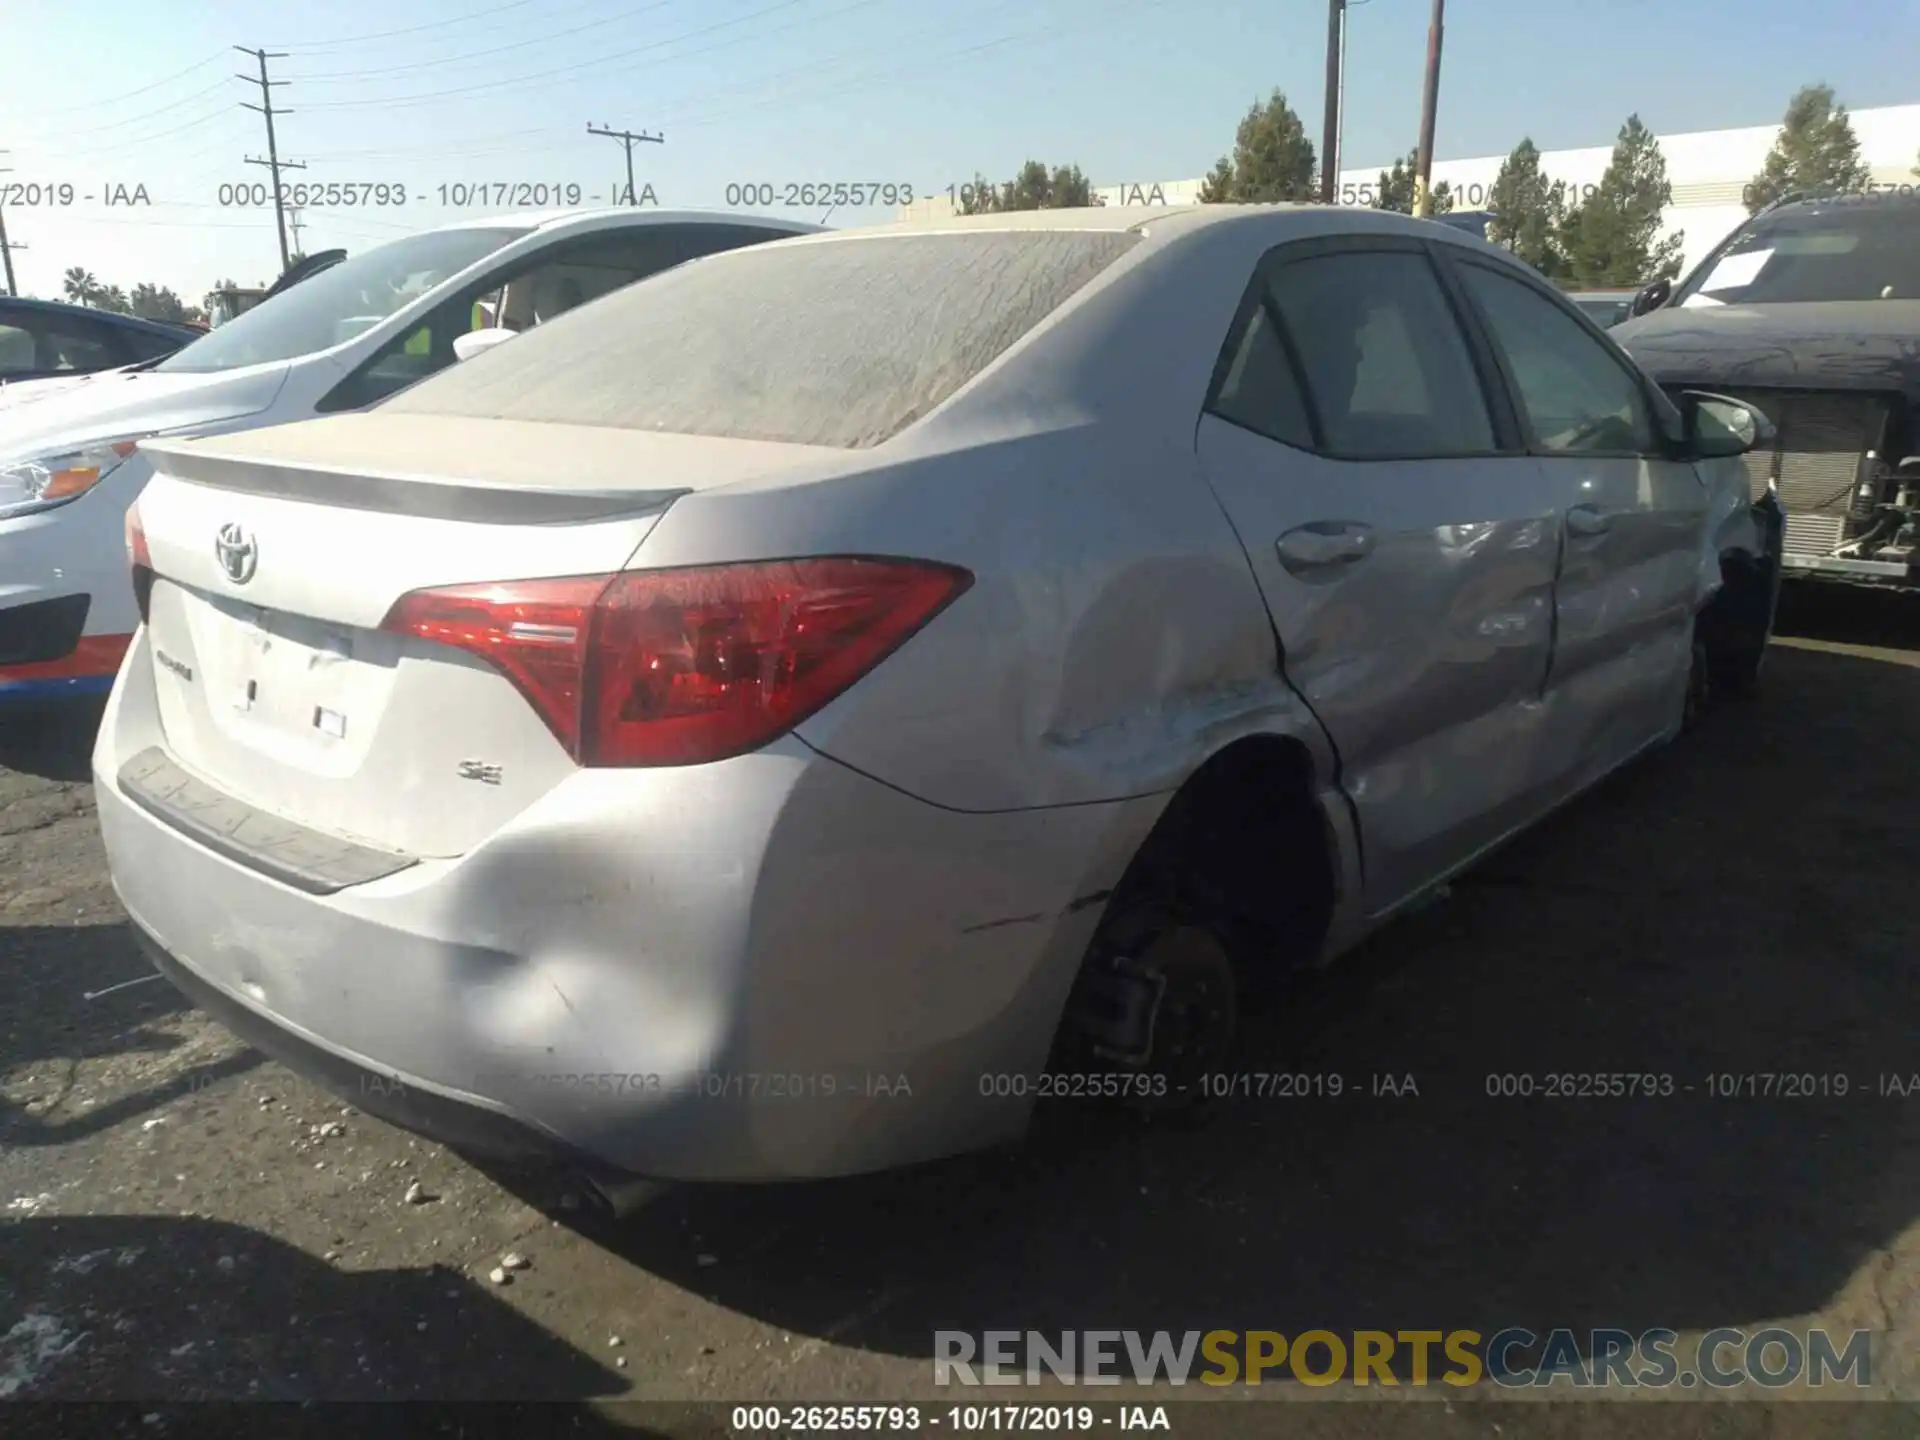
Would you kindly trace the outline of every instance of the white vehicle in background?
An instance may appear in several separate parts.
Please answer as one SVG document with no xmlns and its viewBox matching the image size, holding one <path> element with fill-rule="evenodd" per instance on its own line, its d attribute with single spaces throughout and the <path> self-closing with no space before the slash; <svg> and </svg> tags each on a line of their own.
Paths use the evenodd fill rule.
<svg viewBox="0 0 1920 1440">
<path fill-rule="evenodd" d="M 333 264 L 160 361 L 122 369 L 0 409 L 0 702 L 108 690 L 139 618 L 124 563 L 124 514 L 153 472 L 138 442 L 235 432 L 365 408 L 465 356 L 586 301 L 699 256 L 822 229 L 815 225 L 743 216 L 621 208 L 488 217 L 414 234 Z"/>
</svg>

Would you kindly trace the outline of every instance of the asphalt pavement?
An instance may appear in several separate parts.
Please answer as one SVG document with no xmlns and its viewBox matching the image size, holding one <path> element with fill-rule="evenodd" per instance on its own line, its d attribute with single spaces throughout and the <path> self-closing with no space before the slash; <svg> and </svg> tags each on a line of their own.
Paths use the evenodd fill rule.
<svg viewBox="0 0 1920 1440">
<path fill-rule="evenodd" d="M 0 724 L 0 1399 L 696 1399 L 957 1398 L 931 1383 L 935 1330 L 1471 1329 L 1801 1327 L 1874 1331 L 1872 1394 L 1920 1399 L 1920 1051 L 1913 1020 L 1920 1001 L 1920 602 L 1826 593 L 1789 598 L 1761 694 L 1606 784 L 1325 974 L 1303 980 L 1250 1022 L 1244 1069 L 1342 1075 L 1341 1098 L 1241 1097 L 1177 1122 L 1069 1124 L 1022 1148 L 879 1178 L 805 1186 L 671 1188 L 618 1224 L 593 1216 L 551 1175 L 490 1172 L 369 1118 L 244 1048 L 154 977 L 134 949 L 104 870 L 86 772 L 87 715 L 73 711 Z M 1496 1093 L 1519 1077 L 1571 1072 L 1673 1075 L 1672 1095 L 1552 1099 Z M 1710 1076 L 1847 1076 L 1849 1094 L 1767 1095 Z M 1322 1400 L 1331 1393 L 1283 1382 L 1260 1398 Z M 1716 1398 L 1767 1399 L 1749 1386 Z"/>
</svg>

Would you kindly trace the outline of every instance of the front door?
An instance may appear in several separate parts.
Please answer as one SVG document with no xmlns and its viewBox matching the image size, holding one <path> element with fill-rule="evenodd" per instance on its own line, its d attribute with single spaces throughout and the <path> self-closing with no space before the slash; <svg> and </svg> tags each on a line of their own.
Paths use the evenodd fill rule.
<svg viewBox="0 0 1920 1440">
<path fill-rule="evenodd" d="M 1539 699 L 1549 666 L 1559 526 L 1557 500 L 1524 450 L 1489 358 L 1471 346 L 1439 272 L 1419 240 L 1345 238 L 1283 246 L 1266 256 L 1240 315 L 1197 440 L 1203 467 L 1245 546 L 1280 639 L 1284 671 L 1333 740 L 1362 841 L 1367 908 L 1375 914 L 1396 904 L 1532 817 L 1540 809 Z"/>
</svg>

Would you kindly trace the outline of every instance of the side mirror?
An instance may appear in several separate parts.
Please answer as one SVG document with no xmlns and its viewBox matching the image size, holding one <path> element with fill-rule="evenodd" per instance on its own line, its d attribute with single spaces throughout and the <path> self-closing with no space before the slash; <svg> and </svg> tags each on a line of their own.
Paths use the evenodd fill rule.
<svg viewBox="0 0 1920 1440">
<path fill-rule="evenodd" d="M 478 329 L 456 337 L 453 342 L 453 351 L 457 361 L 463 361 L 514 337 L 518 332 L 505 328 L 491 327 Z"/>
<path fill-rule="evenodd" d="M 1671 295 L 1673 287 L 1669 279 L 1661 279 L 1650 283 L 1638 292 L 1631 304 L 1629 318 L 1636 318 L 1664 305 Z"/>
<path fill-rule="evenodd" d="M 1686 391 L 1679 397 L 1687 451 L 1693 459 L 1731 458 L 1743 455 L 1753 450 L 1770 448 L 1776 436 L 1775 426 L 1764 414 L 1744 401 L 1703 391 Z"/>
</svg>

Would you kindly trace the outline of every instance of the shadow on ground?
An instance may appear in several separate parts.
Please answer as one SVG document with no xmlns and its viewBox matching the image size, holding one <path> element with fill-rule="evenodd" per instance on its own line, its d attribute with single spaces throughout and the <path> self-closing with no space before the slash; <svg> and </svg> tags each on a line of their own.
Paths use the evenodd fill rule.
<svg viewBox="0 0 1920 1440">
<path fill-rule="evenodd" d="M 83 782 L 89 780 L 91 753 L 105 701 L 92 698 L 0 711 L 0 768 L 63 782 Z"/>
<path fill-rule="evenodd" d="M 1777 634 L 1856 645 L 1913 649 L 1920 644 L 1920 592 L 1891 591 L 1856 585 L 1792 580 L 1783 586 L 1775 626 Z"/>
<path fill-rule="evenodd" d="M 1041 1145 L 892 1176 L 808 1187 L 667 1190 L 635 1220 L 590 1231 L 600 1244 L 715 1302 L 795 1332 L 899 1355 L 931 1355 L 935 1330 L 1432 1328 L 1701 1328 L 1811 1312 L 1830 1304 L 1867 1258 L 1910 1226 L 1920 1205 L 1920 1058 L 1912 1039 L 1920 976 L 1920 912 L 1910 903 L 1920 790 L 1910 739 L 1920 708 L 1920 667 L 1785 646 L 1769 662 L 1765 697 L 1721 711 L 1703 731 L 1623 774 L 1460 882 L 1446 903 L 1405 920 L 1250 1026 L 1241 1063 L 1250 1073 L 1295 1072 L 1317 1096 L 1228 1101 L 1203 1121 L 1148 1129 L 1087 1126 Z M 1636 1076 L 1646 1099 L 1543 1096 L 1553 1074 Z M 1738 1099 L 1715 1096 L 1713 1075 L 1801 1075 L 1806 1097 L 1747 1093 L 1777 1082 L 1738 1080 Z M 1912 1099 L 1880 1094 L 1884 1075 L 1916 1088 Z M 1379 1076 L 1393 1076 L 1399 1096 L 1374 1094 Z"/>
<path fill-rule="evenodd" d="M 166 1066 L 165 1079 L 156 1084 L 127 1079 L 127 1072 L 155 1068 L 182 1043 L 166 1022 L 192 1008 L 183 995 L 155 974 L 134 945 L 124 923 L 68 926 L 0 925 L 0 974 L 5 976 L 0 1002 L 0 1074 L 35 1077 L 29 1084 L 16 1080 L 0 1098 L 0 1144 L 17 1147 L 64 1144 L 158 1109 L 181 1096 L 264 1063 L 253 1050 L 188 1066 Z M 115 1095 L 98 1104 L 78 1094 L 89 1067 L 106 1060 L 115 1077 L 94 1082 Z"/>
<path fill-rule="evenodd" d="M 23 1380 L 35 1401 L 235 1400 L 288 1401 L 445 1398 L 478 1401 L 607 1397 L 625 1389 L 625 1379 L 547 1332 L 456 1271 L 442 1267 L 348 1273 L 245 1227 L 204 1220 L 157 1217 L 65 1218 L 23 1220 L 0 1229 L 0 1276 L 7 1276 L 7 1329 L 0 1331 L 0 1377 Z M 355 1435 L 367 1433 L 368 1414 L 345 1427 Z M 178 1434 L 206 1433 L 196 1421 Z M 569 1433 L 614 1433 L 604 1426 Z"/>
</svg>

